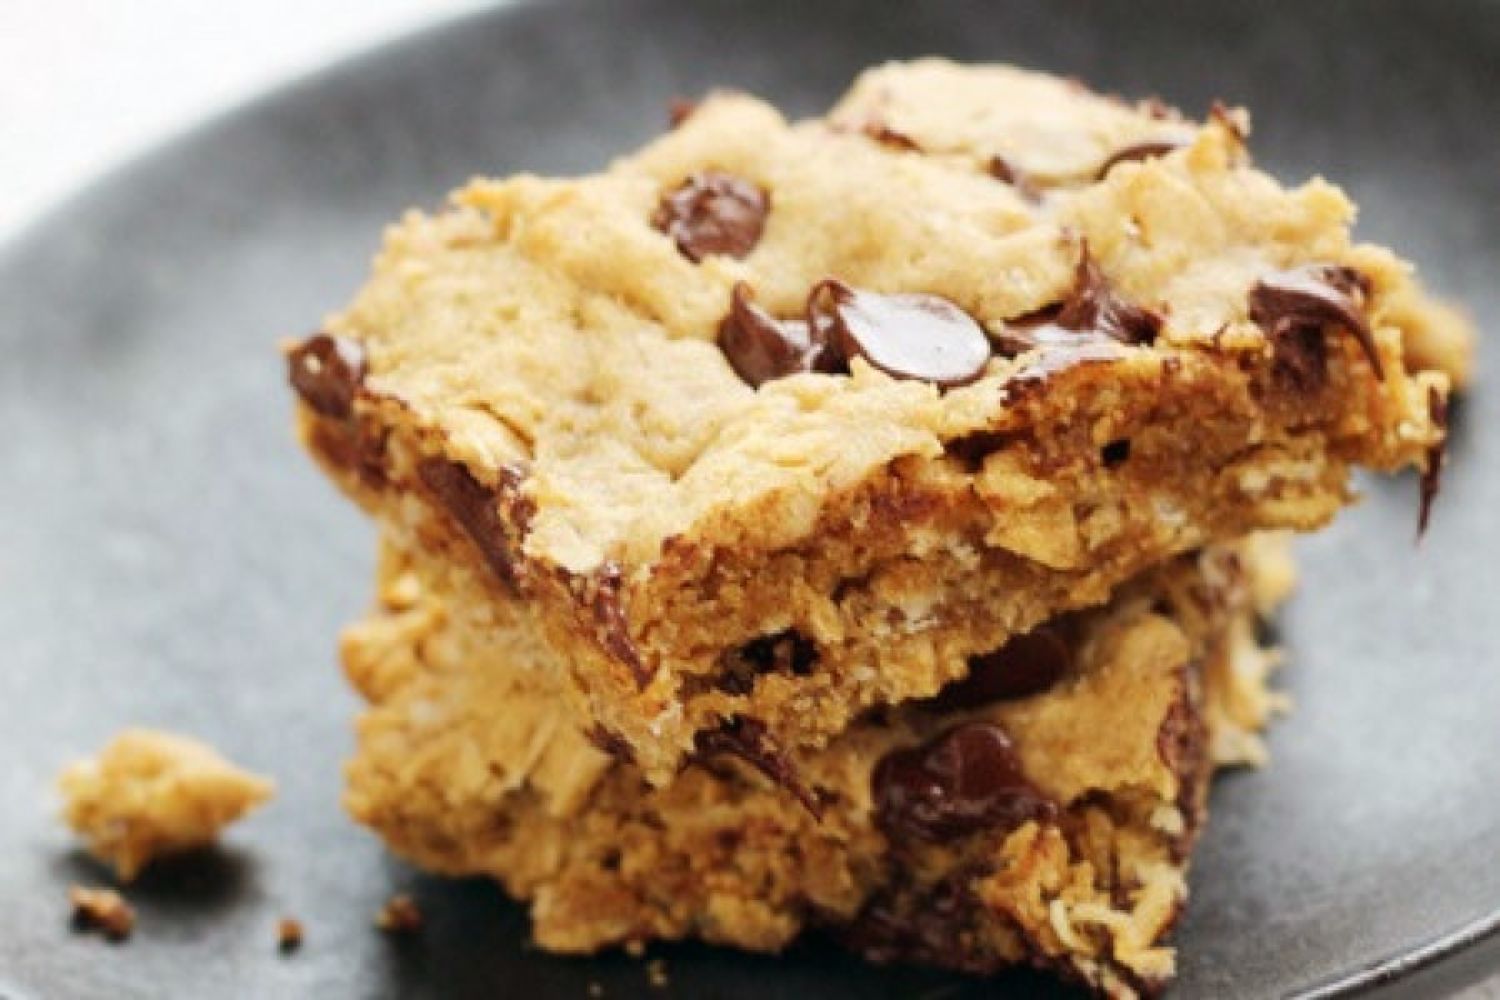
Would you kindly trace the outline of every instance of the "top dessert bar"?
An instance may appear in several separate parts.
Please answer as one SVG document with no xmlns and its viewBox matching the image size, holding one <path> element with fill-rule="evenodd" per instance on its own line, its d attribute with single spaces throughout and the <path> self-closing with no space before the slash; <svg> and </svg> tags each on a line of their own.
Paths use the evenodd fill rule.
<svg viewBox="0 0 1500 1000">
<path fill-rule="evenodd" d="M 1448 377 L 1410 368 L 1402 333 L 1462 326 L 1429 304 L 1405 264 L 1385 249 L 1351 242 L 1352 203 L 1321 179 L 1288 190 L 1250 164 L 1246 115 L 1219 108 L 1199 125 L 1152 101 L 1135 107 L 1038 73 L 927 62 L 872 70 L 826 119 L 791 124 L 757 99 L 712 94 L 645 149 L 588 178 L 474 181 L 437 215 L 411 214 L 389 231 L 371 278 L 347 308 L 288 354 L 304 441 L 324 466 L 478 623 L 524 604 L 570 674 L 566 688 L 599 737 L 663 782 L 697 751 L 752 722 L 770 746 L 821 746 L 865 709 L 931 695 L 1009 638 L 1056 614 L 1105 601 L 1114 585 L 1176 554 L 1262 528 L 1316 529 L 1349 500 L 1351 467 L 1427 469 L 1424 497 L 1436 490 Z"/>
</svg>

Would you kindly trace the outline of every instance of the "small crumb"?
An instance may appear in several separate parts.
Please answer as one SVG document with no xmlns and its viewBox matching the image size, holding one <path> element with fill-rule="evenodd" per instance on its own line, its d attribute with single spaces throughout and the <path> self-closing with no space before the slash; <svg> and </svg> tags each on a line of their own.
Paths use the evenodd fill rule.
<svg viewBox="0 0 1500 1000">
<path fill-rule="evenodd" d="M 396 934 L 411 934 L 420 930 L 423 923 L 423 915 L 413 899 L 408 894 L 398 894 L 391 897 L 382 908 L 376 918 L 375 925 L 383 931 Z"/>
<path fill-rule="evenodd" d="M 624 949 L 629 956 L 636 958 L 640 958 L 644 956 L 645 952 L 645 944 L 640 940 L 629 940 L 624 945 Z"/>
<path fill-rule="evenodd" d="M 301 947 L 303 940 L 303 926 L 297 919 L 290 917 L 284 917 L 279 920 L 277 927 L 277 942 L 279 951 L 285 954 L 295 952 Z"/>
<path fill-rule="evenodd" d="M 94 889 L 75 885 L 70 888 L 69 894 L 75 925 L 80 930 L 100 929 L 110 940 L 121 941 L 128 937 L 132 931 L 135 923 L 135 911 L 117 891 L 110 889 Z"/>
<path fill-rule="evenodd" d="M 594 1000 L 604 997 L 604 989 L 601 983 L 592 980 L 587 987 L 587 995 Z"/>
<path fill-rule="evenodd" d="M 647 963 L 647 977 L 651 986 L 656 989 L 665 989 L 669 984 L 669 980 L 666 963 L 662 958 L 653 959 Z"/>
<path fill-rule="evenodd" d="M 114 867 L 119 881 L 129 882 L 154 858 L 212 844 L 224 828 L 272 797 L 274 783 L 235 766 L 201 741 L 156 730 L 125 729 L 97 757 L 69 766 L 59 778 L 66 823 L 82 836 L 91 854 Z"/>
</svg>

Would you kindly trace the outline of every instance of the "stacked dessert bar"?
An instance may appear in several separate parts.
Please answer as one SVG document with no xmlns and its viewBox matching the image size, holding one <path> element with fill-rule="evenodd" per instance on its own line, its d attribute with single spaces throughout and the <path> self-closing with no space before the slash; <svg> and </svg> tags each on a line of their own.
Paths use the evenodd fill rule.
<svg viewBox="0 0 1500 1000">
<path fill-rule="evenodd" d="M 1423 521 L 1440 472 L 1450 377 L 1462 377 L 1469 329 L 1388 250 L 1351 241 L 1352 203 L 1321 179 L 1288 190 L 1252 166 L 1245 113 L 1218 107 L 1200 124 L 1154 101 L 1134 106 L 1039 73 L 925 61 L 870 70 L 825 118 L 794 124 L 752 97 L 719 92 L 682 111 L 669 132 L 593 177 L 471 182 L 440 214 L 411 214 L 389 230 L 370 279 L 349 306 L 288 352 L 302 441 L 327 472 L 380 525 L 378 606 L 344 636 L 346 672 L 367 701 L 346 804 L 400 853 L 439 872 L 491 874 L 532 905 L 538 943 L 565 953 L 685 937 L 774 951 L 816 926 L 877 960 L 916 960 L 984 973 L 1017 963 L 1043 964 L 1109 993 L 1153 992 L 1170 978 L 1186 868 L 1214 768 L 1263 756 L 1256 734 L 1275 705 L 1254 624 L 1291 582 L 1280 530 L 1317 530 L 1351 499 L 1351 469 L 1421 469 Z"/>
</svg>

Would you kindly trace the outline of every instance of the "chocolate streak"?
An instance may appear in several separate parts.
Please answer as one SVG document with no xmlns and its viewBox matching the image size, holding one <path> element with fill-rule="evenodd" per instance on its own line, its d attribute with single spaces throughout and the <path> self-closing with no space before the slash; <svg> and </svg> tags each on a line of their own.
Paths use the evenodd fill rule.
<svg viewBox="0 0 1500 1000">
<path fill-rule="evenodd" d="M 802 781 L 789 757 L 760 721 L 751 717 L 737 716 L 727 720 L 717 729 L 699 731 L 695 737 L 696 758 L 703 761 L 721 753 L 741 758 L 778 785 L 786 789 L 816 818 L 822 818 L 823 804 L 818 795 Z"/>
<path fill-rule="evenodd" d="M 1152 140 L 1138 143 L 1120 149 L 1105 160 L 1096 172 L 1096 180 L 1102 181 L 1114 167 L 1126 162 L 1137 162 L 1164 156 L 1184 147 L 1186 143 L 1180 140 Z"/>
<path fill-rule="evenodd" d="M 1208 774 L 1212 767 L 1208 744 L 1209 733 L 1201 705 L 1199 665 L 1191 664 L 1183 669 L 1180 688 L 1158 731 L 1156 745 L 1159 759 L 1178 779 L 1177 806 L 1184 819 L 1184 831 L 1173 844 L 1173 852 L 1179 859 L 1186 856 L 1205 818 L 1204 791 Z"/>
<path fill-rule="evenodd" d="M 497 490 L 482 483 L 461 463 L 442 458 L 425 458 L 417 465 L 418 476 L 479 549 L 491 569 L 505 584 L 514 589 L 520 585 L 517 561 L 503 509 L 509 506 L 516 521 L 525 521 L 527 502 L 519 496 L 524 474 L 512 466 L 501 466 L 501 484 Z M 525 525 L 516 525 L 519 534 Z"/>
<path fill-rule="evenodd" d="M 575 584 L 581 583 L 583 604 L 591 613 L 595 639 L 602 649 L 629 669 L 638 687 L 644 689 L 653 678 L 655 671 L 644 662 L 629 631 L 629 620 L 624 605 L 623 593 L 624 585 L 622 569 L 616 562 L 606 562 L 602 567 L 586 577 L 574 577 Z"/>
</svg>

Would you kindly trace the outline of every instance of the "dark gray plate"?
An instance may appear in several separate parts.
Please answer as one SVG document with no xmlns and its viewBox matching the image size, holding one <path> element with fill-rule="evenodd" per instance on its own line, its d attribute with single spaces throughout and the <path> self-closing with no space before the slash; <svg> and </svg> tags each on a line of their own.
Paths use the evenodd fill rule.
<svg viewBox="0 0 1500 1000">
<path fill-rule="evenodd" d="M 333 665 L 333 632 L 366 603 L 372 532 L 294 450 L 275 338 L 309 330 L 357 284 L 384 221 L 478 172 L 586 170 L 662 127 L 666 99 L 726 83 L 765 93 L 799 114 L 823 107 L 862 64 L 906 53 L 1020 61 L 1201 111 L 1217 96 L 1256 108 L 1258 156 L 1284 178 L 1327 170 L 1364 205 L 1363 233 L 1395 242 L 1483 319 L 1500 309 L 1494 266 L 1500 247 L 1500 7 L 1492 3 L 946 3 L 902 4 L 617 0 L 507 9 L 433 31 L 332 70 L 199 130 L 102 182 L 36 226 L 0 256 L 0 909 L 0 994 L 33 997 L 582 996 L 595 980 L 613 997 L 649 992 L 641 963 L 618 957 L 568 962 L 526 948 L 524 915 L 486 884 L 427 881 L 394 864 L 338 811 L 339 770 L 355 705 Z M 1305 547 L 1305 585 L 1284 623 L 1298 713 L 1274 733 L 1274 767 L 1221 782 L 1182 934 L 1181 996 L 1248 997 L 1355 988 L 1409 973 L 1487 935 L 1500 917 L 1500 708 L 1497 502 L 1500 394 L 1481 391 L 1462 408 L 1449 478 L 1431 537 L 1414 547 L 1415 482 L 1373 483 L 1366 504 Z M 142 913 L 137 936 L 123 947 L 67 932 L 67 884 L 101 877 L 52 820 L 48 783 L 58 765 L 129 723 L 161 725 L 203 736 L 281 781 L 281 796 L 213 853 L 160 868 L 131 892 Z M 875 971 L 812 943 L 777 961 L 694 947 L 666 949 L 674 995 L 770 998 L 980 994 L 989 987 L 913 970 Z M 371 913 L 397 887 L 413 887 L 431 920 L 420 940 L 396 944 L 370 929 Z M 301 916 L 309 934 L 301 954 L 277 958 L 272 927 L 283 912 Z M 1443 981 L 1482 970 L 1495 958 L 1482 947 L 1436 965 Z M 1037 979 L 1004 980 L 1006 993 L 1034 994 Z M 1404 989 L 1436 989 L 1431 971 Z"/>
</svg>

